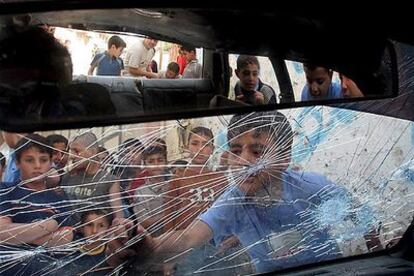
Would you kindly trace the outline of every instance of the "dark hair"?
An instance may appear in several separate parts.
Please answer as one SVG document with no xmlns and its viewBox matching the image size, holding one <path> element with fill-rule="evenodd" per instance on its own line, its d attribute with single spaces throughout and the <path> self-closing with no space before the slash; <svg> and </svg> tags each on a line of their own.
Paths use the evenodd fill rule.
<svg viewBox="0 0 414 276">
<path fill-rule="evenodd" d="M 126 140 L 120 145 L 120 149 L 124 151 L 128 151 L 133 150 L 136 148 L 142 148 L 143 146 L 142 142 L 137 138 L 130 138 Z"/>
<path fill-rule="evenodd" d="M 234 139 L 242 134 L 253 131 L 258 135 L 265 133 L 269 134 L 276 144 L 280 145 L 282 148 L 282 154 L 290 154 L 293 141 L 293 132 L 290 124 L 286 117 L 282 113 L 275 111 L 270 111 L 266 112 L 259 112 L 241 115 L 236 115 L 231 118 L 228 128 L 227 137 L 229 145 Z"/>
<path fill-rule="evenodd" d="M 36 148 L 39 152 L 43 153 L 47 153 L 52 159 L 52 156 L 53 150 L 49 144 L 47 139 L 44 137 L 38 134 L 28 134 L 19 140 L 16 145 L 16 151 L 15 153 L 16 159 L 19 163 L 21 158 L 21 157 L 24 152 L 31 148 Z"/>
<path fill-rule="evenodd" d="M 66 47 L 59 42 L 49 33 L 42 28 L 38 27 L 32 27 L 22 31 L 13 31 L 4 39 L 0 43 L 0 71 L 6 69 L 14 68 L 35 69 L 40 72 L 39 81 L 54 82 L 61 84 L 68 84 L 72 79 L 72 64 L 70 55 Z"/>
<path fill-rule="evenodd" d="M 97 216 L 101 216 L 105 218 L 109 224 L 110 226 L 111 224 L 113 219 L 113 215 L 109 212 L 107 210 L 100 209 L 96 209 L 92 210 L 89 210 L 81 213 L 81 222 L 82 224 L 86 223 L 86 218 L 91 214 L 96 214 Z"/>
<path fill-rule="evenodd" d="M 205 136 L 209 138 L 212 143 L 214 143 L 214 136 L 211 130 L 210 129 L 205 127 L 199 126 L 200 127 L 196 127 L 191 130 L 188 137 L 188 140 L 189 142 L 193 134 L 195 134 Z"/>
<path fill-rule="evenodd" d="M 48 135 L 46 138 L 51 146 L 56 143 L 64 143 L 67 147 L 68 143 L 68 139 L 63 136 L 58 134 L 50 134 L 52 135 Z"/>
<path fill-rule="evenodd" d="M 314 71 L 315 70 L 318 68 L 322 68 L 326 70 L 328 73 L 332 71 L 332 70 L 322 66 L 318 66 L 313 64 L 307 63 L 303 63 L 303 66 L 304 70 Z"/>
<path fill-rule="evenodd" d="M 171 171 L 176 169 L 180 169 L 188 165 L 189 162 L 185 160 L 179 159 L 180 160 L 175 160 L 174 162 L 169 165 L 169 170 Z"/>
<path fill-rule="evenodd" d="M 189 162 L 185 160 L 179 159 L 180 160 L 175 160 L 174 162 L 170 164 L 171 166 L 182 165 L 188 165 Z"/>
<path fill-rule="evenodd" d="M 196 50 L 195 46 L 187 44 L 181 46 L 181 50 L 184 51 L 190 52 L 192 51 L 196 52 Z"/>
<path fill-rule="evenodd" d="M 158 65 L 156 61 L 155 60 L 151 60 L 150 66 L 153 73 L 158 73 Z"/>
<path fill-rule="evenodd" d="M 167 145 L 164 139 L 158 138 L 156 138 L 153 145 L 157 146 L 161 146 L 165 148 L 166 151 Z"/>
<path fill-rule="evenodd" d="M 124 40 L 118 36 L 115 35 L 111 37 L 110 38 L 108 41 L 108 50 L 113 45 L 117 48 L 121 47 L 125 48 L 126 46 L 126 44 Z"/>
<path fill-rule="evenodd" d="M 179 64 L 175 62 L 170 62 L 167 67 L 167 70 L 173 71 L 176 74 L 180 73 L 179 72 Z"/>
<path fill-rule="evenodd" d="M 0 153 L 0 164 L 2 167 L 3 169 L 5 167 L 6 163 L 6 159 L 2 153 Z"/>
<path fill-rule="evenodd" d="M 161 145 L 153 145 L 144 149 L 143 153 L 142 154 L 142 158 L 144 161 L 151 155 L 158 154 L 162 154 L 167 160 L 167 156 L 166 147 Z"/>
<path fill-rule="evenodd" d="M 81 134 L 80 134 L 73 139 L 72 142 L 78 141 L 88 149 L 96 149 L 98 152 L 99 146 L 96 140 L 98 140 L 95 134 L 91 132 L 86 132 Z"/>
<path fill-rule="evenodd" d="M 260 68 L 260 64 L 257 57 L 256 56 L 246 55 L 239 55 L 239 57 L 237 59 L 237 69 L 239 70 L 249 65 L 250 64 L 257 65 L 259 70 Z"/>
</svg>

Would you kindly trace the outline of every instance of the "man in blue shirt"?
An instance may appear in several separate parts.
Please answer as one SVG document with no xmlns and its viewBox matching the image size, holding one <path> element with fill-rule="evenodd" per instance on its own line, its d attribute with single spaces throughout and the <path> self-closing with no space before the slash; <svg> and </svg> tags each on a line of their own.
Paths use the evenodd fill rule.
<svg viewBox="0 0 414 276">
<path fill-rule="evenodd" d="M 126 47 L 125 41 L 118 36 L 112 36 L 108 42 L 108 50 L 103 53 L 96 54 L 91 63 L 88 71 L 88 75 L 93 75 L 94 68 L 97 68 L 97 75 L 116 76 L 120 76 L 121 72 L 124 68 L 123 60 L 120 57 L 124 48 Z"/>
<path fill-rule="evenodd" d="M 306 101 L 324 99 L 334 99 L 343 97 L 341 85 L 338 83 L 332 82 L 332 78 L 333 70 L 323 67 L 316 66 L 311 64 L 305 64 L 303 65 L 306 76 L 307 83 L 303 89 L 301 95 L 301 101 Z"/>
</svg>

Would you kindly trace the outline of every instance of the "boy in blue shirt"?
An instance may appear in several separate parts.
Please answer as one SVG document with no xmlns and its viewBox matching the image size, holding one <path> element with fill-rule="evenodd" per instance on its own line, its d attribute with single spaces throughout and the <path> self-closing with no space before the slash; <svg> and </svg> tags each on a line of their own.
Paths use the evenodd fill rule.
<svg viewBox="0 0 414 276">
<path fill-rule="evenodd" d="M 283 114 L 276 112 L 263 112 L 236 116 L 232 118 L 228 127 L 229 161 L 231 171 L 228 190 L 216 200 L 213 206 L 202 214 L 186 230 L 170 232 L 159 238 L 152 238 L 145 234 L 145 230 L 140 225 L 137 232 L 145 236 L 144 243 L 153 250 L 152 256 L 166 253 L 178 256 L 182 253 L 199 246 L 212 239 L 215 245 L 219 245 L 225 237 L 233 235 L 237 237 L 246 252 L 250 255 L 251 261 L 258 273 L 262 273 L 299 265 L 337 258 L 341 255 L 335 239 L 329 235 L 330 226 L 321 215 L 327 206 L 336 207 L 333 203 L 339 201 L 352 203 L 352 199 L 344 188 L 333 184 L 323 176 L 315 173 L 296 172 L 289 169 L 293 139 L 293 134 L 290 124 Z M 349 206 L 350 212 L 342 219 L 349 220 L 355 219 L 354 209 Z M 142 252 L 144 246 L 141 242 L 136 248 Z M 330 220 L 335 220 L 330 216 L 337 211 L 326 214 Z M 207 265 L 203 270 L 209 270 Z M 342 211 L 347 213 L 348 209 Z"/>
<path fill-rule="evenodd" d="M 343 97 L 341 85 L 338 83 L 332 81 L 333 70 L 323 67 L 316 66 L 311 64 L 304 64 L 303 67 L 306 75 L 306 79 L 307 83 L 304 87 L 301 94 L 301 101 L 306 101 L 322 99 L 334 99 Z"/>
<path fill-rule="evenodd" d="M 121 72 L 124 68 L 123 60 L 120 57 L 124 48 L 127 46 L 124 40 L 118 36 L 115 35 L 110 38 L 108 42 L 108 50 L 103 53 L 96 54 L 91 63 L 88 71 L 88 75 L 93 75 L 94 69 L 97 68 L 97 75 L 114 76 L 120 76 Z"/>
</svg>

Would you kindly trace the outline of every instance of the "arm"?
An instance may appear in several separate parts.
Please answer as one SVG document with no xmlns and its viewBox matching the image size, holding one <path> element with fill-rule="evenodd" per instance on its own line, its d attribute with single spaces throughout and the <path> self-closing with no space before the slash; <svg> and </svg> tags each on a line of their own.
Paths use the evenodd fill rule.
<svg viewBox="0 0 414 276">
<path fill-rule="evenodd" d="M 120 186 L 118 180 L 111 185 L 111 186 L 109 190 L 109 194 L 111 201 L 110 203 L 112 208 L 114 211 L 114 217 L 117 218 L 123 218 L 122 201 L 121 203 L 120 192 Z"/>
<path fill-rule="evenodd" d="M 175 231 L 167 233 L 157 238 L 154 238 L 154 253 L 168 253 L 177 254 L 182 253 L 191 248 L 197 247 L 203 244 L 208 241 L 213 237 L 213 233 L 210 227 L 204 222 L 198 219 L 197 219 L 189 225 L 187 229 L 179 231 Z"/>
<path fill-rule="evenodd" d="M 93 75 L 93 74 L 95 67 L 96 66 L 91 65 L 89 69 L 87 74 L 89 75 Z"/>
<path fill-rule="evenodd" d="M 141 77 L 139 76 L 144 76 L 148 78 L 158 78 L 158 75 L 154 73 L 150 72 L 147 71 L 140 68 L 128 67 L 128 70 L 131 75 Z"/>
<path fill-rule="evenodd" d="M 177 207 L 177 201 L 178 193 L 176 187 L 179 187 L 179 180 L 173 179 L 175 180 L 170 181 L 168 185 L 168 189 L 165 197 L 165 218 L 167 222 L 164 226 L 164 230 L 167 231 L 171 230 L 175 228 L 175 219 L 173 219 L 174 216 L 178 208 Z"/>
<path fill-rule="evenodd" d="M 9 217 L 0 217 L 0 242 L 6 242 L 10 244 L 19 244 L 32 243 L 39 239 L 43 237 L 51 234 L 58 229 L 58 225 L 57 221 L 52 219 L 48 219 L 31 223 L 13 223 Z"/>
<path fill-rule="evenodd" d="M 56 231 L 46 235 L 38 239 L 31 242 L 31 243 L 36 245 L 50 247 L 62 245 L 70 243 L 73 239 L 74 237 L 73 232 L 73 228 L 71 227 L 61 227 Z"/>
</svg>

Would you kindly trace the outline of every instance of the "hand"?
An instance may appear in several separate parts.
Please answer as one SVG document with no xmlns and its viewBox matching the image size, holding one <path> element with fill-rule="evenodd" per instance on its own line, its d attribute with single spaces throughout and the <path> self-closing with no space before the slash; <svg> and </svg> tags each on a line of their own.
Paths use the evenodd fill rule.
<svg viewBox="0 0 414 276">
<path fill-rule="evenodd" d="M 122 218 L 114 218 L 112 222 L 111 229 L 112 227 L 113 234 L 115 238 L 126 238 L 128 239 L 130 232 L 133 228 L 134 226 L 132 221 L 128 219 Z"/>
<path fill-rule="evenodd" d="M 265 103 L 264 100 L 264 96 L 261 92 L 257 91 L 254 91 L 253 97 L 254 99 L 254 104 L 257 105 L 263 105 Z"/>
<path fill-rule="evenodd" d="M 252 104 L 255 105 L 261 105 L 265 103 L 264 100 L 264 96 L 261 92 L 257 91 L 254 91 L 252 95 Z M 244 103 L 246 103 L 247 100 L 244 94 L 239 94 L 241 95 L 236 96 L 236 101 Z"/>
<path fill-rule="evenodd" d="M 51 168 L 47 174 L 46 172 L 46 178 L 45 176 L 46 184 L 47 188 L 53 188 L 57 187 L 60 182 L 61 177 L 60 176 L 58 172 L 55 168 Z"/>
<path fill-rule="evenodd" d="M 148 256 L 152 254 L 155 248 L 153 239 L 140 224 L 137 227 L 137 234 L 129 240 L 129 242 L 127 238 L 117 238 L 113 239 L 108 243 L 106 251 L 106 255 L 108 256 L 107 261 L 108 264 L 114 267 L 118 266 L 129 258 L 134 256 L 138 259 L 144 261 Z M 131 241 L 136 238 L 136 242 Z"/>
</svg>

